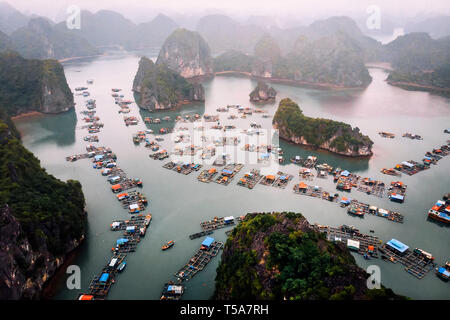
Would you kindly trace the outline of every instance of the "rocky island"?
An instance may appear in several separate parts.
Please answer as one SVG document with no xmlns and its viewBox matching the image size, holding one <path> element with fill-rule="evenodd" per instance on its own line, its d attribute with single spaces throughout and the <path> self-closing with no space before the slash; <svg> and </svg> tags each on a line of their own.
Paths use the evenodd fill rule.
<svg viewBox="0 0 450 320">
<path fill-rule="evenodd" d="M 289 212 L 281 213 L 259 213 L 247 214 L 245 218 L 230 234 L 225 245 L 217 272 L 214 299 L 225 300 L 238 300 L 242 299 L 255 300 L 335 300 L 352 299 L 356 300 L 405 299 L 404 297 L 396 295 L 393 291 L 382 286 L 378 289 L 368 289 L 366 282 L 368 275 L 364 270 L 357 266 L 353 257 L 343 243 L 333 243 L 326 240 L 324 235 L 316 232 L 308 222 L 301 214 Z"/>
<path fill-rule="evenodd" d="M 142 57 L 139 63 L 139 67 L 133 83 L 133 90 L 135 94 L 135 98 L 136 102 L 140 108 L 150 110 L 172 109 L 187 103 L 205 100 L 204 90 L 202 85 L 192 80 L 190 82 L 174 71 L 170 69 L 163 63 L 156 64 L 146 57 Z"/>
<path fill-rule="evenodd" d="M 61 181 L 49 174 L 42 168 L 38 159 L 22 145 L 19 134 L 9 116 L 34 110 L 51 113 L 64 111 L 73 106 L 73 97 L 69 88 L 61 65 L 55 61 L 26 60 L 14 53 L 7 53 L 0 56 L 0 169 L 2 173 L 0 181 L 0 299 L 42 299 L 42 290 L 57 270 L 65 261 L 68 254 L 78 247 L 85 237 L 86 214 L 84 197 L 80 183 L 73 180 Z"/>
<path fill-rule="evenodd" d="M 250 94 L 250 102 L 261 103 L 274 101 L 276 96 L 276 92 L 274 88 L 268 86 L 266 82 L 262 81 L 259 81 L 257 86 Z"/>
<path fill-rule="evenodd" d="M 7 51 L 0 54 L 0 104 L 5 108 L 8 115 L 13 116 L 28 112 L 35 111 L 45 113 L 57 113 L 67 111 L 74 107 L 74 100 L 73 95 L 67 83 L 62 65 L 55 60 L 43 60 L 25 59 L 15 52 L 11 51 Z"/>
<path fill-rule="evenodd" d="M 188 78 L 200 77 L 212 75 L 213 71 L 213 64 L 209 46 L 203 38 L 198 33 L 184 29 L 177 29 L 166 39 L 159 53 L 156 63 L 158 65 L 163 64 L 183 77 Z"/>
<path fill-rule="evenodd" d="M 353 128 L 349 125 L 345 123 L 326 119 L 306 117 L 303 113 L 298 104 L 288 98 L 281 100 L 273 119 L 273 124 L 275 128 L 279 130 L 279 136 L 283 139 L 297 144 L 310 146 L 326 150 L 342 155 L 353 157 L 370 157 L 372 154 L 372 148 L 373 142 L 369 137 L 362 134 L 357 127 Z"/>
</svg>

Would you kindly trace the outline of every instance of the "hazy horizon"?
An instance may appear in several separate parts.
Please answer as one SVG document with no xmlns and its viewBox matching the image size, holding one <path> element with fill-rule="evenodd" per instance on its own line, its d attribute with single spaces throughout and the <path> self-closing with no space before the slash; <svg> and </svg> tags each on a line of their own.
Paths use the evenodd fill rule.
<svg viewBox="0 0 450 320">
<path fill-rule="evenodd" d="M 99 0 L 95 1 L 87 0 L 60 0 L 57 4 L 48 0 L 2 0 L 10 5 L 25 14 L 30 15 L 34 14 L 44 16 L 55 21 L 61 21 L 65 17 L 67 8 L 72 5 L 77 5 L 82 10 L 87 10 L 94 12 L 101 10 L 111 10 L 119 13 L 136 23 L 149 21 L 161 12 L 175 19 L 183 17 L 187 19 L 209 14 L 225 14 L 243 20 L 253 16 L 267 16 L 281 26 L 294 22 L 300 24 L 307 25 L 315 19 L 339 15 L 345 15 L 355 18 L 364 18 L 371 14 L 367 11 L 370 6 L 375 6 L 379 7 L 381 15 L 395 22 L 396 18 L 399 26 L 405 19 L 421 19 L 431 16 L 450 14 L 450 7 L 447 0 L 434 0 L 425 2 L 416 0 L 410 1 L 398 1 L 394 2 L 386 0 L 370 1 L 334 0 L 320 0 L 312 2 L 302 2 L 291 0 L 285 0 L 274 2 L 273 0 L 247 1 L 247 2 L 232 0 L 226 1 L 217 1 L 197 0 L 188 2 L 176 0 L 154 0 L 150 2 L 143 0 Z"/>
</svg>

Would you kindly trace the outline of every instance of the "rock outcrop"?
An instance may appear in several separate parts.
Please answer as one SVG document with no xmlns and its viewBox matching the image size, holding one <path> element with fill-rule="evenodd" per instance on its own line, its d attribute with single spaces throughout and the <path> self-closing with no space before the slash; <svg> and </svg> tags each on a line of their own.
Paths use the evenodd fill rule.
<svg viewBox="0 0 450 320">
<path fill-rule="evenodd" d="M 36 111 L 46 113 L 57 113 L 67 111 L 74 107 L 74 101 L 73 94 L 68 86 L 62 65 L 55 60 L 30 60 L 22 58 L 19 54 L 11 51 L 7 51 L 0 54 L 0 103 L 6 110 L 8 114 L 12 116 L 31 111 Z"/>
<path fill-rule="evenodd" d="M 355 260 L 343 243 L 334 243 L 327 241 L 324 235 L 317 232 L 300 213 L 289 212 L 273 213 L 248 213 L 245 218 L 230 234 L 225 245 L 217 272 L 214 299 L 221 300 L 337 300 L 405 299 L 391 290 L 383 287 L 369 290 L 367 286 L 367 279 L 369 275 L 362 269 L 356 265 Z"/>
<path fill-rule="evenodd" d="M 180 75 L 185 78 L 190 78 L 202 76 L 210 76 L 213 72 L 213 65 L 209 46 L 199 34 L 185 29 L 176 29 L 165 41 L 160 51 L 156 64 L 158 65 L 163 64 Z"/>
<path fill-rule="evenodd" d="M 373 154 L 372 150 L 373 142 L 368 136 L 361 134 L 359 128 L 353 128 L 349 125 L 345 123 L 326 119 L 306 117 L 296 103 L 288 98 L 280 100 L 279 106 L 273 119 L 273 124 L 275 128 L 279 130 L 279 136 L 283 139 L 301 145 L 305 145 L 326 150 L 338 154 L 351 157 L 369 157 Z"/>
<path fill-rule="evenodd" d="M 264 81 L 259 81 L 257 86 L 250 94 L 250 101 L 255 102 L 265 102 L 274 101 L 276 97 L 276 92 L 274 88 L 268 86 L 267 83 L 263 82 Z"/>
<path fill-rule="evenodd" d="M 85 202 L 80 183 L 76 181 L 70 180 L 63 182 L 46 173 L 32 153 L 25 149 L 21 143 L 16 129 L 0 103 L 0 170 L 2 174 L 0 181 L 0 300 L 11 299 L 41 299 L 43 288 L 65 260 L 68 254 L 76 248 L 83 240 L 85 236 L 86 214 L 84 210 Z"/>
<path fill-rule="evenodd" d="M 133 89 L 137 103 L 140 108 L 150 110 L 171 109 L 187 103 L 205 100 L 204 90 L 202 85 L 193 81 L 189 81 L 170 69 L 164 63 L 156 64 L 148 58 L 144 57 L 140 59 L 138 71 L 133 82 Z"/>
</svg>

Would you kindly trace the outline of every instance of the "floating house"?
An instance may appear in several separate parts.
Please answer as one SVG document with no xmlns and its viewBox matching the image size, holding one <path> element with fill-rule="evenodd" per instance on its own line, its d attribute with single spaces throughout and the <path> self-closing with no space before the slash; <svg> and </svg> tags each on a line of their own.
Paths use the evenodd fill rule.
<svg viewBox="0 0 450 320">
<path fill-rule="evenodd" d="M 404 202 L 404 196 L 396 193 L 392 193 L 391 195 L 390 193 L 389 199 L 392 201 L 402 203 Z"/>
<path fill-rule="evenodd" d="M 210 237 L 206 237 L 204 241 L 202 242 L 201 247 L 202 250 L 208 250 L 213 242 L 214 242 L 214 238 Z"/>
<path fill-rule="evenodd" d="M 347 239 L 347 248 L 350 250 L 359 251 L 360 246 L 360 242 L 355 240 L 349 239 Z"/>
<path fill-rule="evenodd" d="M 389 248 L 400 254 L 404 254 L 409 248 L 408 246 L 399 241 L 395 239 L 392 239 L 386 243 Z"/>
</svg>

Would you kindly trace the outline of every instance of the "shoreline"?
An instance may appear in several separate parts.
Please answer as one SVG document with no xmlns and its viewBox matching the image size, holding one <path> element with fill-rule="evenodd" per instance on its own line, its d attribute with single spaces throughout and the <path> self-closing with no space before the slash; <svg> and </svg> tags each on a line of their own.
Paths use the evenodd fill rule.
<svg viewBox="0 0 450 320">
<path fill-rule="evenodd" d="M 52 300 L 55 296 L 59 290 L 59 285 L 66 274 L 66 268 L 73 263 L 81 251 L 81 249 L 84 245 L 86 237 L 83 237 L 78 246 L 77 246 L 70 251 L 64 255 L 64 260 L 62 264 L 56 269 L 54 273 L 44 284 L 42 288 L 41 294 L 43 300 Z"/>
<path fill-rule="evenodd" d="M 102 57 L 108 55 L 105 53 L 96 55 L 84 56 L 70 57 L 68 58 L 58 59 L 58 62 L 61 63 L 73 61 L 82 59 L 91 58 Z"/>
<path fill-rule="evenodd" d="M 274 83 L 278 83 L 296 86 L 303 87 L 319 89 L 328 90 L 363 90 L 368 86 L 352 87 L 347 87 L 329 83 L 318 83 L 302 81 L 289 79 L 277 78 L 270 77 L 270 78 L 255 76 L 248 72 L 229 70 L 231 71 L 222 71 L 213 73 L 214 76 L 239 74 L 238 75 L 246 76 L 252 79 L 261 80 Z"/>
<path fill-rule="evenodd" d="M 29 111 L 31 112 L 22 113 L 18 115 L 14 116 L 10 116 L 11 120 L 15 121 L 24 118 L 26 118 L 40 116 L 44 115 L 44 113 L 37 111 Z"/>
<path fill-rule="evenodd" d="M 371 150 L 371 155 L 352 155 L 341 153 L 335 152 L 331 150 L 325 148 L 319 147 L 313 146 L 315 145 L 305 144 L 299 144 L 292 141 L 281 136 L 279 136 L 279 138 L 288 143 L 293 145 L 302 147 L 315 151 L 322 151 L 330 154 L 339 156 L 344 157 L 348 159 L 361 160 L 370 160 L 374 154 Z"/>
</svg>

